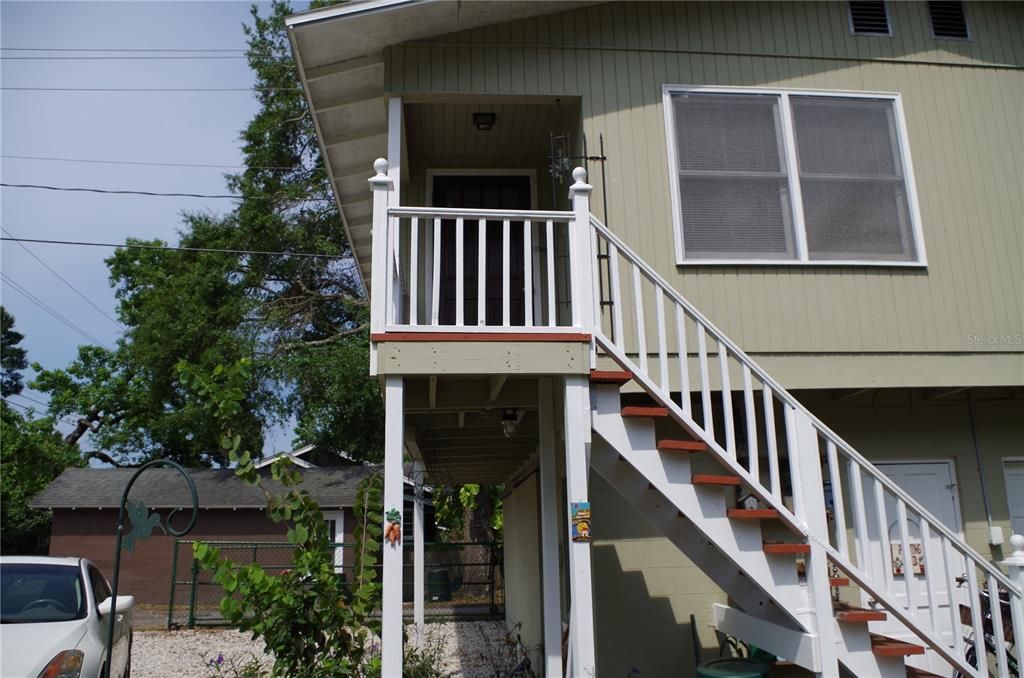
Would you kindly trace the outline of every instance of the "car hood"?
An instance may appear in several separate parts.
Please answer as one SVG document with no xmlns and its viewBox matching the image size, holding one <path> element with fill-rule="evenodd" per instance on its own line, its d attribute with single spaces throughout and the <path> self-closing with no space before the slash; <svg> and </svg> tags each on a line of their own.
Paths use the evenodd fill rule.
<svg viewBox="0 0 1024 678">
<path fill-rule="evenodd" d="M 35 678 L 56 654 L 64 650 L 75 649 L 82 639 L 87 629 L 85 619 L 62 622 L 34 623 L 4 623 L 0 632 L 0 678 Z"/>
</svg>

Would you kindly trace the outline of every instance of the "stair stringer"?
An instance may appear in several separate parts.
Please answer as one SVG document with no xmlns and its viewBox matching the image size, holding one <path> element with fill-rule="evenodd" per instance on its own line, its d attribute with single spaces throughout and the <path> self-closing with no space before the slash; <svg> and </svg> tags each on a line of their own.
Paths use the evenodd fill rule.
<svg viewBox="0 0 1024 678">
<path fill-rule="evenodd" d="M 592 440 L 591 467 L 656 527 L 685 555 L 722 589 L 739 608 L 750 614 L 782 626 L 798 629 L 799 625 L 760 588 L 749 579 L 737 566 L 715 547 L 685 515 L 680 515 L 678 509 L 657 492 L 648 491 L 648 480 L 630 464 L 620 461 L 618 453 L 598 435 Z"/>
<path fill-rule="evenodd" d="M 622 460 L 633 467 L 645 481 L 643 492 L 657 491 L 688 524 L 684 529 L 697 531 L 705 537 L 731 565 L 744 573 L 753 586 L 775 602 L 800 628 L 813 632 L 810 604 L 805 587 L 800 584 L 792 556 L 772 556 L 764 553 L 761 526 L 755 521 L 734 521 L 726 516 L 727 505 L 722 488 L 696 486 L 692 484 L 689 460 L 686 456 L 662 453 L 657 449 L 653 425 L 650 421 L 636 420 L 625 421 L 622 417 L 618 391 L 607 388 L 592 388 L 594 410 L 592 418 L 593 430 L 600 436 L 592 442 L 591 465 L 595 464 L 596 451 Z M 751 609 L 744 605 L 743 611 L 756 616 L 766 606 L 759 605 Z M 701 567 L 709 576 L 713 570 Z M 601 448 L 600 440 L 607 444 L 608 448 Z M 666 536 L 676 531 L 670 528 Z"/>
</svg>

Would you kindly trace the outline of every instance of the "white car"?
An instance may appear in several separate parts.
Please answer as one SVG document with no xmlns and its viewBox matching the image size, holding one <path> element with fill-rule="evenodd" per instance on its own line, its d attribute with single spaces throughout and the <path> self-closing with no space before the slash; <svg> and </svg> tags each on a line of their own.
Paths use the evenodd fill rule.
<svg viewBox="0 0 1024 678">
<path fill-rule="evenodd" d="M 115 608 L 107 580 L 91 562 L 81 558 L 0 556 L 0 678 L 98 678 L 103 676 L 108 625 L 112 617 L 115 625 L 114 646 L 110 677 L 129 678 L 132 635 L 131 610 L 135 602 L 132 596 L 118 596 Z"/>
</svg>

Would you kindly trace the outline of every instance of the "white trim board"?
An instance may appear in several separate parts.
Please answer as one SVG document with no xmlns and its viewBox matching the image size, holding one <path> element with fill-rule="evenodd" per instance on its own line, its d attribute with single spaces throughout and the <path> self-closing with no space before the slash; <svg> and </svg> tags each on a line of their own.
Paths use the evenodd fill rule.
<svg viewBox="0 0 1024 678">
<path fill-rule="evenodd" d="M 921 216 L 901 95 L 893 92 L 880 92 L 786 88 L 722 87 L 695 85 L 663 84 L 662 89 L 662 103 L 669 173 L 668 177 L 672 211 L 676 264 L 682 266 L 730 265 L 735 266 L 850 266 L 924 268 L 928 265 L 921 224 Z M 780 143 L 789 193 L 789 209 L 794 240 L 793 255 L 785 258 L 732 257 L 686 258 L 683 239 L 682 206 L 679 185 L 680 170 L 678 165 L 675 115 L 672 99 L 673 95 L 685 92 L 716 94 L 758 94 L 778 97 Z M 908 235 L 915 256 L 912 260 L 861 259 L 811 259 L 807 251 L 803 202 L 792 120 L 791 96 L 886 100 L 891 101 L 896 145 L 902 167 L 903 186 L 905 190 L 910 227 Z"/>
</svg>

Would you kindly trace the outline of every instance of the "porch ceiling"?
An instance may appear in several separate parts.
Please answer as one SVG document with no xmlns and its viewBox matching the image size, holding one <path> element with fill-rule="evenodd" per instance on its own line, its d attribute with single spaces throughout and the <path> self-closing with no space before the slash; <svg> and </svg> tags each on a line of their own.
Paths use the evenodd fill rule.
<svg viewBox="0 0 1024 678">
<path fill-rule="evenodd" d="M 423 458 L 430 484 L 441 485 L 504 482 L 525 466 L 536 453 L 539 437 L 536 395 L 538 380 L 531 378 L 511 378 L 500 384 L 490 379 L 480 378 L 475 379 L 439 377 L 407 381 L 406 422 L 416 452 Z M 519 420 L 511 436 L 505 436 L 501 425 L 502 415 L 513 412 Z"/>
<path fill-rule="evenodd" d="M 362 278 L 367 287 L 370 279 L 371 231 L 370 193 L 367 182 L 375 158 L 388 156 L 384 49 L 388 46 L 506 21 L 555 12 L 594 3 L 566 1 L 498 0 L 486 2 L 449 2 L 442 0 L 363 0 L 299 13 L 286 19 L 292 48 L 346 233 L 352 246 Z"/>
</svg>

